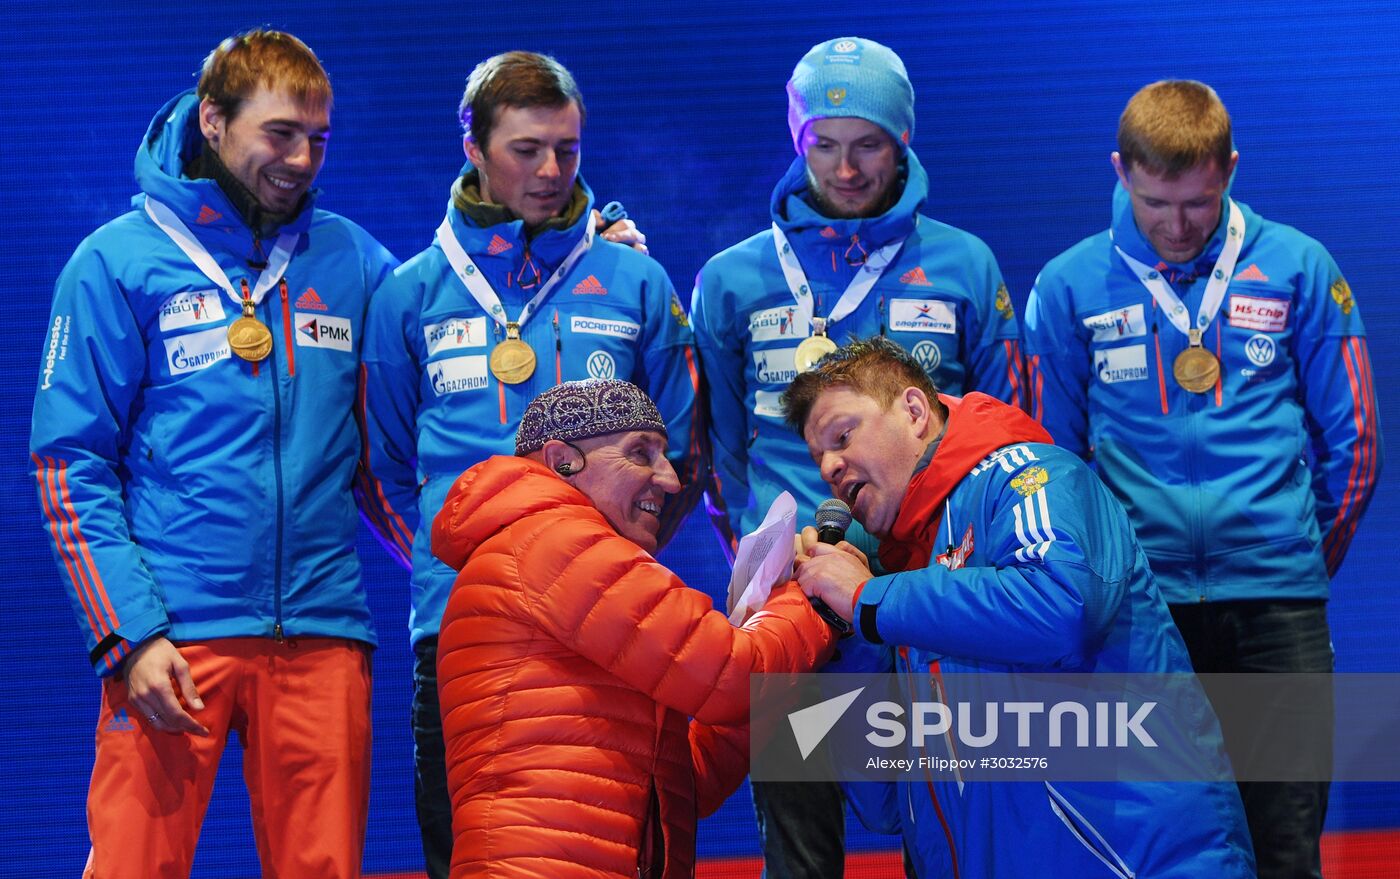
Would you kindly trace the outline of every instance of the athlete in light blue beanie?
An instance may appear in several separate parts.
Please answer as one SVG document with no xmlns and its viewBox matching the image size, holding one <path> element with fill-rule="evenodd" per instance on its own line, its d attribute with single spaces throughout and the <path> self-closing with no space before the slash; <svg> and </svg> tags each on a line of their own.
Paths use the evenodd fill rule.
<svg viewBox="0 0 1400 879">
<path fill-rule="evenodd" d="M 787 85 L 789 104 L 788 121 L 795 148 L 801 153 L 801 140 L 805 127 L 816 118 L 849 117 L 866 119 L 878 125 L 891 135 L 902 150 L 907 150 L 914 131 L 914 92 L 903 63 L 894 51 L 877 42 L 857 37 L 842 37 L 820 43 L 808 51 L 798 63 Z"/>
</svg>

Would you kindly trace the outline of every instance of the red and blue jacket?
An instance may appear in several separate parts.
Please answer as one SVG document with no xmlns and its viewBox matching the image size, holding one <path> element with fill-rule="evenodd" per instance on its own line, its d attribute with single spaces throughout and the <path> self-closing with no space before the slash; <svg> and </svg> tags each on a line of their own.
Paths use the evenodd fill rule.
<svg viewBox="0 0 1400 879">
<path fill-rule="evenodd" d="M 963 687 L 982 674 L 1047 673 L 1162 676 L 1184 702 L 1153 734 L 1176 745 L 1202 781 L 1142 782 L 965 781 L 951 774 L 913 773 L 906 782 L 846 784 L 847 794 L 861 820 L 873 831 L 901 834 L 923 878 L 1016 879 L 1023 877 L 1254 877 L 1254 861 L 1241 801 L 1231 777 L 1216 719 L 1192 674 L 1188 654 L 1120 505 L 1078 457 L 1051 444 L 1044 430 L 1024 413 L 978 393 L 960 399 L 942 397 L 950 412 L 943 436 L 910 483 L 890 534 L 880 545 L 881 563 L 894 574 L 870 578 L 858 592 L 853 614 L 857 632 L 842 648 L 843 661 L 824 670 L 895 672 L 903 698 L 928 700 L 936 682 L 952 677 Z M 942 691 L 942 701 L 957 702 L 959 693 Z"/>
<path fill-rule="evenodd" d="M 301 233 L 282 282 L 267 293 L 255 315 L 272 332 L 272 353 L 257 365 L 240 359 L 229 348 L 226 329 L 242 312 L 141 209 L 146 193 L 171 208 L 217 261 L 236 288 L 245 280 L 252 286 L 273 242 L 255 236 L 215 181 L 182 176 L 203 145 L 193 91 L 175 97 L 156 115 L 137 153 L 135 209 L 100 228 L 81 243 L 57 280 L 34 407 L 30 449 L 46 530 L 97 674 L 110 675 L 136 644 L 159 634 L 180 642 L 225 637 L 328 636 L 375 642 L 355 549 L 356 511 L 352 490 L 360 446 L 354 416 L 358 354 L 369 295 L 395 265 L 391 255 L 358 226 L 309 203 L 280 230 Z"/>
<path fill-rule="evenodd" d="M 1026 345 L 1033 412 L 1061 446 L 1091 461 L 1099 475 L 1126 508 L 1169 603 L 1268 598 L 1325 598 L 1376 485 L 1382 448 L 1370 361 L 1359 307 L 1345 279 L 1322 245 L 1292 228 L 1266 220 L 1242 205 L 1246 238 L 1219 313 L 1205 331 L 1202 343 L 1221 361 L 1220 380 L 1203 395 L 1177 386 L 1171 364 L 1189 341 L 1170 323 L 1113 245 L 1161 272 L 1194 315 L 1225 238 L 1224 220 L 1199 258 L 1189 265 L 1163 263 L 1136 227 L 1127 193 L 1115 190 L 1113 229 L 1088 238 L 1051 261 L 1040 274 L 1027 306 Z"/>
</svg>

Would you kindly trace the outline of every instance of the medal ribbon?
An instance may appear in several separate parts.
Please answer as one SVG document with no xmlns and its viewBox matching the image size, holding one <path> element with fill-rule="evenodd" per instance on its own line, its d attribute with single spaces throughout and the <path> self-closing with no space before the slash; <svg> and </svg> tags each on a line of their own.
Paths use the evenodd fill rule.
<svg viewBox="0 0 1400 879">
<path fill-rule="evenodd" d="M 1199 345 L 1199 335 L 1214 320 L 1220 308 L 1242 247 L 1245 233 L 1245 222 L 1241 211 L 1231 198 L 1229 205 L 1227 239 L 1213 269 L 1198 311 L 1194 329 L 1188 322 L 1185 305 L 1157 270 L 1131 256 L 1115 244 L 1116 251 L 1148 290 L 1174 327 L 1191 339 L 1193 347 Z M 1193 338 L 1192 329 L 1197 332 Z"/>
<path fill-rule="evenodd" d="M 165 204 L 147 194 L 144 206 L 149 217 L 186 255 L 207 278 L 221 288 L 241 311 L 244 297 L 235 288 L 224 271 L 178 216 Z M 298 233 L 282 233 L 278 237 L 266 264 L 255 284 L 249 300 L 255 306 L 260 304 L 266 293 L 276 285 L 286 270 L 299 238 Z"/>
<path fill-rule="evenodd" d="M 451 228 L 451 209 L 436 231 L 437 240 L 455 273 L 479 305 L 503 328 L 509 323 L 499 296 L 461 245 Z M 549 294 L 590 248 L 594 238 L 594 228 L 592 222 L 588 220 L 586 232 L 560 265 L 529 302 L 523 307 L 515 324 L 522 329 L 528 319 Z"/>
<path fill-rule="evenodd" d="M 906 239 L 902 237 L 872 252 L 845 290 L 828 316 L 818 325 L 814 315 L 814 306 L 809 282 L 786 236 L 776 223 L 772 224 L 775 248 L 786 281 L 797 303 L 799 325 L 817 327 L 819 334 L 825 334 L 825 327 L 842 319 L 856 309 L 865 298 L 884 272 L 894 261 Z"/>
</svg>

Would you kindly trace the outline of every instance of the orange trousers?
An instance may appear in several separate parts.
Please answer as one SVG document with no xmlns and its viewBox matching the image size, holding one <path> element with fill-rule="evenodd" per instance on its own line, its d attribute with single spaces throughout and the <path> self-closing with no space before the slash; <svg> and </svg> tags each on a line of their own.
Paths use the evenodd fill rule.
<svg viewBox="0 0 1400 879">
<path fill-rule="evenodd" d="M 279 642 L 264 638 L 227 638 L 178 645 L 206 708 L 192 715 L 211 731 L 208 738 L 155 731 L 128 702 L 124 679 L 105 679 L 96 738 L 96 756 L 87 805 L 91 850 L 83 879 L 187 879 L 214 780 L 230 731 L 236 731 L 244 751 L 244 774 L 259 857 L 266 879 L 357 879 L 361 876 L 371 763 L 370 672 L 368 648 L 358 642 L 326 638 L 303 638 Z"/>
</svg>

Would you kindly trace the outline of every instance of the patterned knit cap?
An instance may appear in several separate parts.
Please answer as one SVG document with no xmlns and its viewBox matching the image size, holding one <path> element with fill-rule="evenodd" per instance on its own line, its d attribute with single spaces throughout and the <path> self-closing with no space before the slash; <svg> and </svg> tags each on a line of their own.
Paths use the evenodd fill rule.
<svg viewBox="0 0 1400 879">
<path fill-rule="evenodd" d="M 589 379 L 562 383 L 543 392 L 529 404 L 517 430 L 514 454 L 522 456 L 541 449 L 549 439 L 571 441 L 624 431 L 648 430 L 666 434 L 666 427 L 655 404 L 642 389 L 629 382 L 616 379 Z"/>
<path fill-rule="evenodd" d="M 797 153 L 802 154 L 802 135 L 807 125 L 818 118 L 851 117 L 865 119 L 886 130 L 904 152 L 908 148 L 914 132 L 914 92 L 902 60 L 892 49 L 871 40 L 854 37 L 843 37 L 817 44 L 799 61 L 787 85 L 789 127 Z"/>
</svg>

